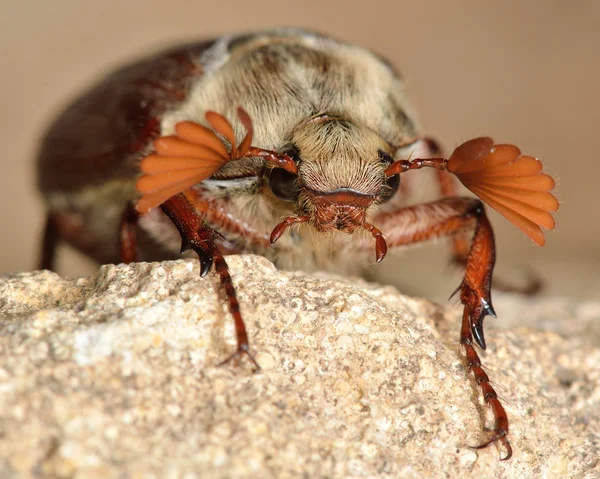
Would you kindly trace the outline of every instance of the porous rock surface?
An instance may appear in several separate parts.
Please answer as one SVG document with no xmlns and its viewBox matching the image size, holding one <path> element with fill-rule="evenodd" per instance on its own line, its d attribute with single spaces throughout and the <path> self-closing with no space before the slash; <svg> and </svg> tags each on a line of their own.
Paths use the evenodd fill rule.
<svg viewBox="0 0 600 479">
<path fill-rule="evenodd" d="M 461 314 L 458 307 L 441 308 L 426 301 L 403 296 L 394 289 L 330 276 L 280 272 L 261 257 L 233 256 L 229 261 L 254 352 L 262 369 L 255 373 L 249 361 L 218 366 L 234 349 L 233 325 L 219 296 L 215 278 L 199 279 L 197 261 L 105 266 L 90 278 L 66 279 L 46 271 L 5 276 L 0 283 L 0 477 L 174 477 L 331 477 L 581 477 L 600 478 L 600 303 L 572 304 L 565 300 L 534 300 L 499 294 L 494 297 L 499 319 L 486 319 L 488 351 L 481 356 L 510 416 L 514 458 L 500 463 L 501 450 L 495 447 L 477 451 L 468 448 L 484 440 L 493 420 L 463 365 L 463 353 L 457 342 Z M 500 329 L 503 321 L 512 328 Z"/>
</svg>

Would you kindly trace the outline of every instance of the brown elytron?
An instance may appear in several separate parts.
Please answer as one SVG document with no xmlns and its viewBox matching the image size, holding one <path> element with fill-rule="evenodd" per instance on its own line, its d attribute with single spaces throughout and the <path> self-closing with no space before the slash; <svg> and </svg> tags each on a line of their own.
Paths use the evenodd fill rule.
<svg viewBox="0 0 600 479">
<path fill-rule="evenodd" d="M 512 449 L 507 438 L 509 430 L 508 417 L 482 365 L 473 343 L 473 338 L 482 349 L 486 349 L 483 327 L 485 315 L 495 316 L 491 300 L 492 273 L 495 261 L 495 245 L 493 232 L 481 201 L 468 198 L 448 198 L 427 204 L 404 208 L 376 217 L 377 223 L 389 236 L 386 242 L 380 229 L 365 221 L 365 210 L 375 199 L 345 189 L 325 194 L 309 192 L 315 206 L 314 215 L 290 215 L 274 227 L 269 239 L 274 244 L 290 226 L 300 223 L 313 223 L 319 232 L 335 227 L 323 220 L 323 210 L 341 211 L 346 223 L 336 229 L 351 233 L 358 227 L 366 229 L 375 239 L 376 259 L 379 263 L 386 255 L 388 246 L 407 245 L 442 236 L 452 236 L 470 229 L 475 231 L 466 260 L 466 270 L 460 289 L 460 299 L 464 307 L 460 341 L 465 348 L 467 363 L 482 391 L 485 402 L 491 406 L 495 419 L 494 435 L 476 448 L 484 448 L 500 440 L 506 448 L 505 460 L 511 457 Z M 142 195 L 137 207 L 139 212 L 144 213 L 162 203 L 162 209 L 176 225 L 183 239 L 182 251 L 190 247 L 200 256 L 202 277 L 208 272 L 213 261 L 228 300 L 237 335 L 237 355 L 245 354 L 256 364 L 249 350 L 248 337 L 226 263 L 215 241 L 215 237 L 184 193 L 192 186 L 216 173 L 226 163 L 248 156 L 262 156 L 276 166 L 297 174 L 298 170 L 288 155 L 251 147 L 253 127 L 250 118 L 243 109 L 238 108 L 238 116 L 248 131 L 241 145 L 236 148 L 232 127 L 226 119 L 213 112 L 208 112 L 206 118 L 214 131 L 226 139 L 231 147 L 229 152 L 215 133 L 204 127 L 186 122 L 175 126 L 179 137 L 160 138 L 154 142 L 156 153 L 145 158 L 140 166 L 144 174 L 136 184 Z M 542 172 L 541 161 L 524 155 L 513 145 L 495 145 L 490 138 L 478 138 L 459 145 L 449 159 L 439 158 L 400 160 L 393 163 L 384 171 L 388 178 L 413 170 L 427 167 L 450 171 L 468 188 L 511 221 L 540 246 L 545 242 L 541 227 L 552 229 L 555 224 L 550 212 L 558 210 L 558 202 L 550 192 L 554 186 L 552 178 Z M 455 247 L 459 253 L 463 246 L 458 242 Z"/>
</svg>

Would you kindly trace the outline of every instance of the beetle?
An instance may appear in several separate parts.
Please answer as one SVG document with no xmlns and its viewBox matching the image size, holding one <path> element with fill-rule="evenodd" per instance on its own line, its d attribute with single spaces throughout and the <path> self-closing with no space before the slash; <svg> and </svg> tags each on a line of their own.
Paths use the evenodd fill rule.
<svg viewBox="0 0 600 479">
<path fill-rule="evenodd" d="M 474 344 L 486 349 L 482 322 L 486 315 L 495 316 L 490 294 L 495 255 L 494 236 L 482 200 L 501 213 L 540 246 L 545 242 L 541 228 L 555 228 L 551 212 L 558 210 L 551 177 L 542 172 L 541 163 L 512 145 L 495 145 L 490 138 L 477 138 L 460 145 L 448 159 L 441 157 L 437 144 L 421 134 L 400 76 L 388 62 L 369 50 L 310 31 L 283 29 L 227 37 L 173 48 L 114 71 L 82 95 L 56 118 L 42 141 L 38 157 L 38 185 L 46 201 L 47 213 L 40 266 L 52 270 L 57 243 L 64 240 L 101 263 L 164 260 L 189 250 L 199 256 L 201 277 L 214 269 L 225 294 L 237 333 L 237 351 L 230 357 L 251 356 L 248 337 L 225 258 L 230 253 L 252 253 L 266 256 L 280 268 L 348 272 L 361 263 L 344 261 L 351 247 L 357 257 L 366 255 L 374 240 L 377 263 L 385 257 L 388 247 L 400 247 L 440 237 L 452 237 L 453 258 L 465 265 L 465 276 L 458 290 L 464 309 L 460 337 L 469 367 L 495 417 L 494 434 L 478 448 L 501 442 L 511 458 L 508 417 L 480 361 Z M 400 191 L 400 179 L 406 172 L 427 167 L 436 169 L 443 199 L 407 207 Z M 456 185 L 449 171 L 481 199 L 456 196 Z"/>
</svg>

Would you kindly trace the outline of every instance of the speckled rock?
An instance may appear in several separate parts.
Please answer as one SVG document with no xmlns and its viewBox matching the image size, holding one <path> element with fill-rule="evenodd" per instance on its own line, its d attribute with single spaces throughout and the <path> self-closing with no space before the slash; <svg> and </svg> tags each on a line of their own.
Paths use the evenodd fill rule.
<svg viewBox="0 0 600 479">
<path fill-rule="evenodd" d="M 488 352 L 481 355 L 510 415 L 514 458 L 502 463 L 496 446 L 476 452 L 468 447 L 483 440 L 493 420 L 464 368 L 458 337 L 460 314 L 458 307 L 441 308 L 423 300 L 401 296 L 395 289 L 347 279 L 280 272 L 262 257 L 238 256 L 229 259 L 253 349 L 262 369 L 255 373 L 249 361 L 218 366 L 234 349 L 233 325 L 219 297 L 214 278 L 199 279 L 196 261 L 104 266 L 91 278 L 66 279 L 45 271 L 5 276 L 0 283 L 0 477 L 188 477 L 479 477 L 600 477 L 600 303 L 573 304 L 564 299 L 534 300 L 496 294 L 495 301 L 500 320 L 486 319 Z"/>
</svg>

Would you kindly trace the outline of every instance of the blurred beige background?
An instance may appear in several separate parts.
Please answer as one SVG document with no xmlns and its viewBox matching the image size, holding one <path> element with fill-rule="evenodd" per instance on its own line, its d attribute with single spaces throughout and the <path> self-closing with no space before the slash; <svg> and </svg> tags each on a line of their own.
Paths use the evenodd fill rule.
<svg viewBox="0 0 600 479">
<path fill-rule="evenodd" d="M 509 277 L 524 265 L 544 275 L 549 283 L 548 292 L 584 298 L 600 298 L 600 214 L 598 210 L 600 163 L 596 156 L 600 148 L 600 3 L 594 0 L 567 2 L 555 0 L 523 2 L 518 0 L 499 2 L 455 1 L 314 1 L 259 0 L 228 2 L 189 1 L 65 0 L 47 1 L 29 0 L 5 3 L 0 21 L 1 74 L 0 85 L 2 164 L 0 207 L 3 227 L 0 272 L 28 270 L 35 268 L 44 209 L 34 187 L 33 159 L 40 134 L 56 112 L 99 75 L 129 59 L 179 41 L 211 37 L 224 33 L 286 25 L 310 27 L 372 48 L 390 59 L 404 75 L 426 131 L 437 137 L 450 150 L 466 139 L 482 135 L 493 136 L 497 141 L 516 143 L 526 153 L 543 159 L 546 170 L 558 179 L 557 195 L 562 202 L 555 233 L 550 231 L 546 248 L 538 248 L 495 213 L 492 218 L 497 232 L 499 274 Z M 393 260 L 381 280 L 403 275 L 397 282 L 406 290 L 428 294 L 428 290 L 439 286 L 446 296 L 459 279 L 457 275 L 442 276 L 448 270 L 444 247 L 427 247 Z M 62 251 L 60 272 L 71 275 L 86 274 L 94 269 L 71 252 Z"/>
</svg>

